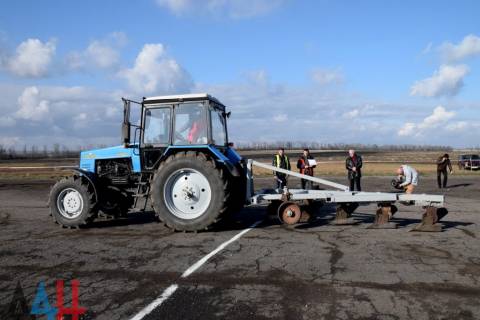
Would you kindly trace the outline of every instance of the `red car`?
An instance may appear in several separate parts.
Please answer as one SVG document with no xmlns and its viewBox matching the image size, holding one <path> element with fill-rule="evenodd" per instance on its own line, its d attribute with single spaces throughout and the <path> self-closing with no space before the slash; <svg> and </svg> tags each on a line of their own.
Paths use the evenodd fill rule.
<svg viewBox="0 0 480 320">
<path fill-rule="evenodd" d="M 461 155 L 460 154 L 458 163 L 459 169 L 464 169 L 473 170 L 480 169 L 480 156 L 476 154 L 467 154 L 465 155 Z"/>
</svg>

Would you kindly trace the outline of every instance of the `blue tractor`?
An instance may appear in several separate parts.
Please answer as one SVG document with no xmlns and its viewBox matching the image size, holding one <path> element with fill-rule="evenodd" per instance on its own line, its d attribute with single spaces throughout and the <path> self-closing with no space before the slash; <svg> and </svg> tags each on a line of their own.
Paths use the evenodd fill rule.
<svg viewBox="0 0 480 320">
<path fill-rule="evenodd" d="M 145 98 L 140 102 L 124 99 L 124 120 L 122 126 L 122 145 L 114 147 L 84 151 L 80 154 L 80 167 L 75 169 L 74 175 L 61 180 L 52 187 L 49 198 L 51 214 L 56 222 L 65 227 L 78 227 L 90 223 L 100 215 L 116 217 L 135 211 L 143 211 L 153 209 L 159 220 L 172 229 L 184 231 L 206 230 L 227 216 L 241 209 L 245 203 L 246 183 L 243 160 L 228 141 L 227 120 L 230 114 L 222 103 L 208 94 L 186 94 Z M 136 114 L 131 111 L 134 107 L 138 107 Z M 135 116 L 137 121 L 129 120 Z"/>
</svg>

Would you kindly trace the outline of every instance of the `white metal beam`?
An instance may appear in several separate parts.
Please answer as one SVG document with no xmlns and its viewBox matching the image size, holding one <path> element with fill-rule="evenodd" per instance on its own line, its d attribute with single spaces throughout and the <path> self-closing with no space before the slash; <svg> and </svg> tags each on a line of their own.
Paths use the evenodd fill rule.
<svg viewBox="0 0 480 320">
<path fill-rule="evenodd" d="M 252 164 L 255 166 L 263 168 L 293 176 L 303 179 L 311 181 L 324 185 L 328 186 L 345 191 L 349 191 L 349 187 L 348 186 L 337 183 L 327 180 L 298 173 L 296 172 L 280 168 L 253 160 L 252 159 Z"/>
</svg>

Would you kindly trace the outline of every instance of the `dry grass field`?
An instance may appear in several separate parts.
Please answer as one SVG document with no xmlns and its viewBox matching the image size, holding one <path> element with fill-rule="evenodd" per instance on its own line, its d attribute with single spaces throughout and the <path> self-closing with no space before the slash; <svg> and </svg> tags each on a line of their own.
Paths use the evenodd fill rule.
<svg viewBox="0 0 480 320">
<path fill-rule="evenodd" d="M 398 151 L 392 152 L 370 152 L 361 152 L 364 162 L 363 175 L 368 176 L 394 176 L 397 168 L 402 164 L 406 163 L 416 168 L 422 176 L 436 175 L 436 168 L 435 161 L 443 152 Z M 0 161 L 0 179 L 22 179 L 33 180 L 37 179 L 48 180 L 56 180 L 60 177 L 70 175 L 69 171 L 62 170 L 62 167 L 78 166 L 78 159 L 44 159 L 39 160 L 16 160 Z M 315 172 L 315 176 L 342 176 L 346 175 L 344 162 L 347 151 L 329 150 L 312 150 L 312 154 L 319 163 Z M 276 151 L 242 151 L 240 152 L 244 158 L 249 158 L 266 163 L 271 163 L 272 156 Z M 455 175 L 467 175 L 480 176 L 480 171 L 471 171 L 459 170 L 455 162 L 459 155 L 466 152 L 455 151 L 450 153 L 451 158 Z M 292 168 L 296 171 L 296 161 L 302 150 L 289 150 L 287 153 L 290 159 Z M 260 168 L 255 168 L 254 171 L 255 176 L 272 176 L 272 171 Z"/>
<path fill-rule="evenodd" d="M 436 159 L 444 153 L 440 152 L 429 152 L 411 151 L 403 152 L 397 151 L 395 152 L 368 152 L 362 153 L 364 163 L 362 171 L 362 174 L 368 176 L 394 176 L 397 168 L 403 164 L 408 164 L 414 167 L 423 176 L 436 175 Z M 346 174 L 345 163 L 346 151 L 313 151 L 311 152 L 318 164 L 314 174 L 317 176 L 341 176 Z M 465 153 L 456 151 L 450 153 L 453 169 L 455 175 L 476 175 L 480 176 L 480 171 L 471 171 L 459 170 L 456 161 L 459 155 Z M 266 163 L 271 163 L 274 150 L 268 155 L 264 152 L 262 153 L 247 151 L 241 154 L 249 158 L 253 158 L 258 161 Z M 296 150 L 286 152 L 290 159 L 292 169 L 296 170 L 296 162 L 302 150 Z M 268 176 L 273 174 L 270 170 L 259 168 L 254 168 L 254 174 L 258 176 Z"/>
</svg>

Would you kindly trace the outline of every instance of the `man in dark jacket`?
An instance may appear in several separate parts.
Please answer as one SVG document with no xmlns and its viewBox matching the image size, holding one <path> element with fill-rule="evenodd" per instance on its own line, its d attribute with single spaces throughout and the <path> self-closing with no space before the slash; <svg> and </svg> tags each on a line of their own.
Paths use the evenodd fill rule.
<svg viewBox="0 0 480 320">
<path fill-rule="evenodd" d="M 287 155 L 285 155 L 284 148 L 279 148 L 278 152 L 274 157 L 272 163 L 273 166 L 283 169 L 287 170 L 291 170 L 291 166 Z M 283 189 L 287 184 L 287 175 L 283 173 L 277 172 L 275 170 L 274 175 L 277 185 L 277 189 Z"/>
<path fill-rule="evenodd" d="M 356 186 L 357 191 L 361 191 L 361 186 L 360 182 L 361 176 L 361 169 L 363 165 L 362 159 L 360 155 L 356 154 L 355 150 L 349 150 L 349 155 L 346 159 L 346 168 L 348 172 L 348 179 L 350 183 L 350 191 L 354 191 L 354 187 Z"/>
<path fill-rule="evenodd" d="M 315 162 L 313 161 L 308 161 L 310 160 L 314 160 L 309 151 L 307 148 L 303 150 L 303 154 L 300 157 L 297 162 L 297 169 L 298 167 L 300 173 L 305 175 L 314 176 L 314 171 L 313 169 L 317 166 L 311 162 Z M 301 179 L 302 190 L 303 189 L 312 189 L 313 185 L 312 181 L 304 179 Z"/>
<path fill-rule="evenodd" d="M 451 174 L 453 172 L 451 162 L 448 154 L 444 154 L 443 156 L 438 158 L 437 163 L 437 176 L 438 188 L 446 188 L 447 186 L 448 174 L 448 170 Z M 443 175 L 443 185 L 442 182 L 442 173 Z"/>
</svg>

